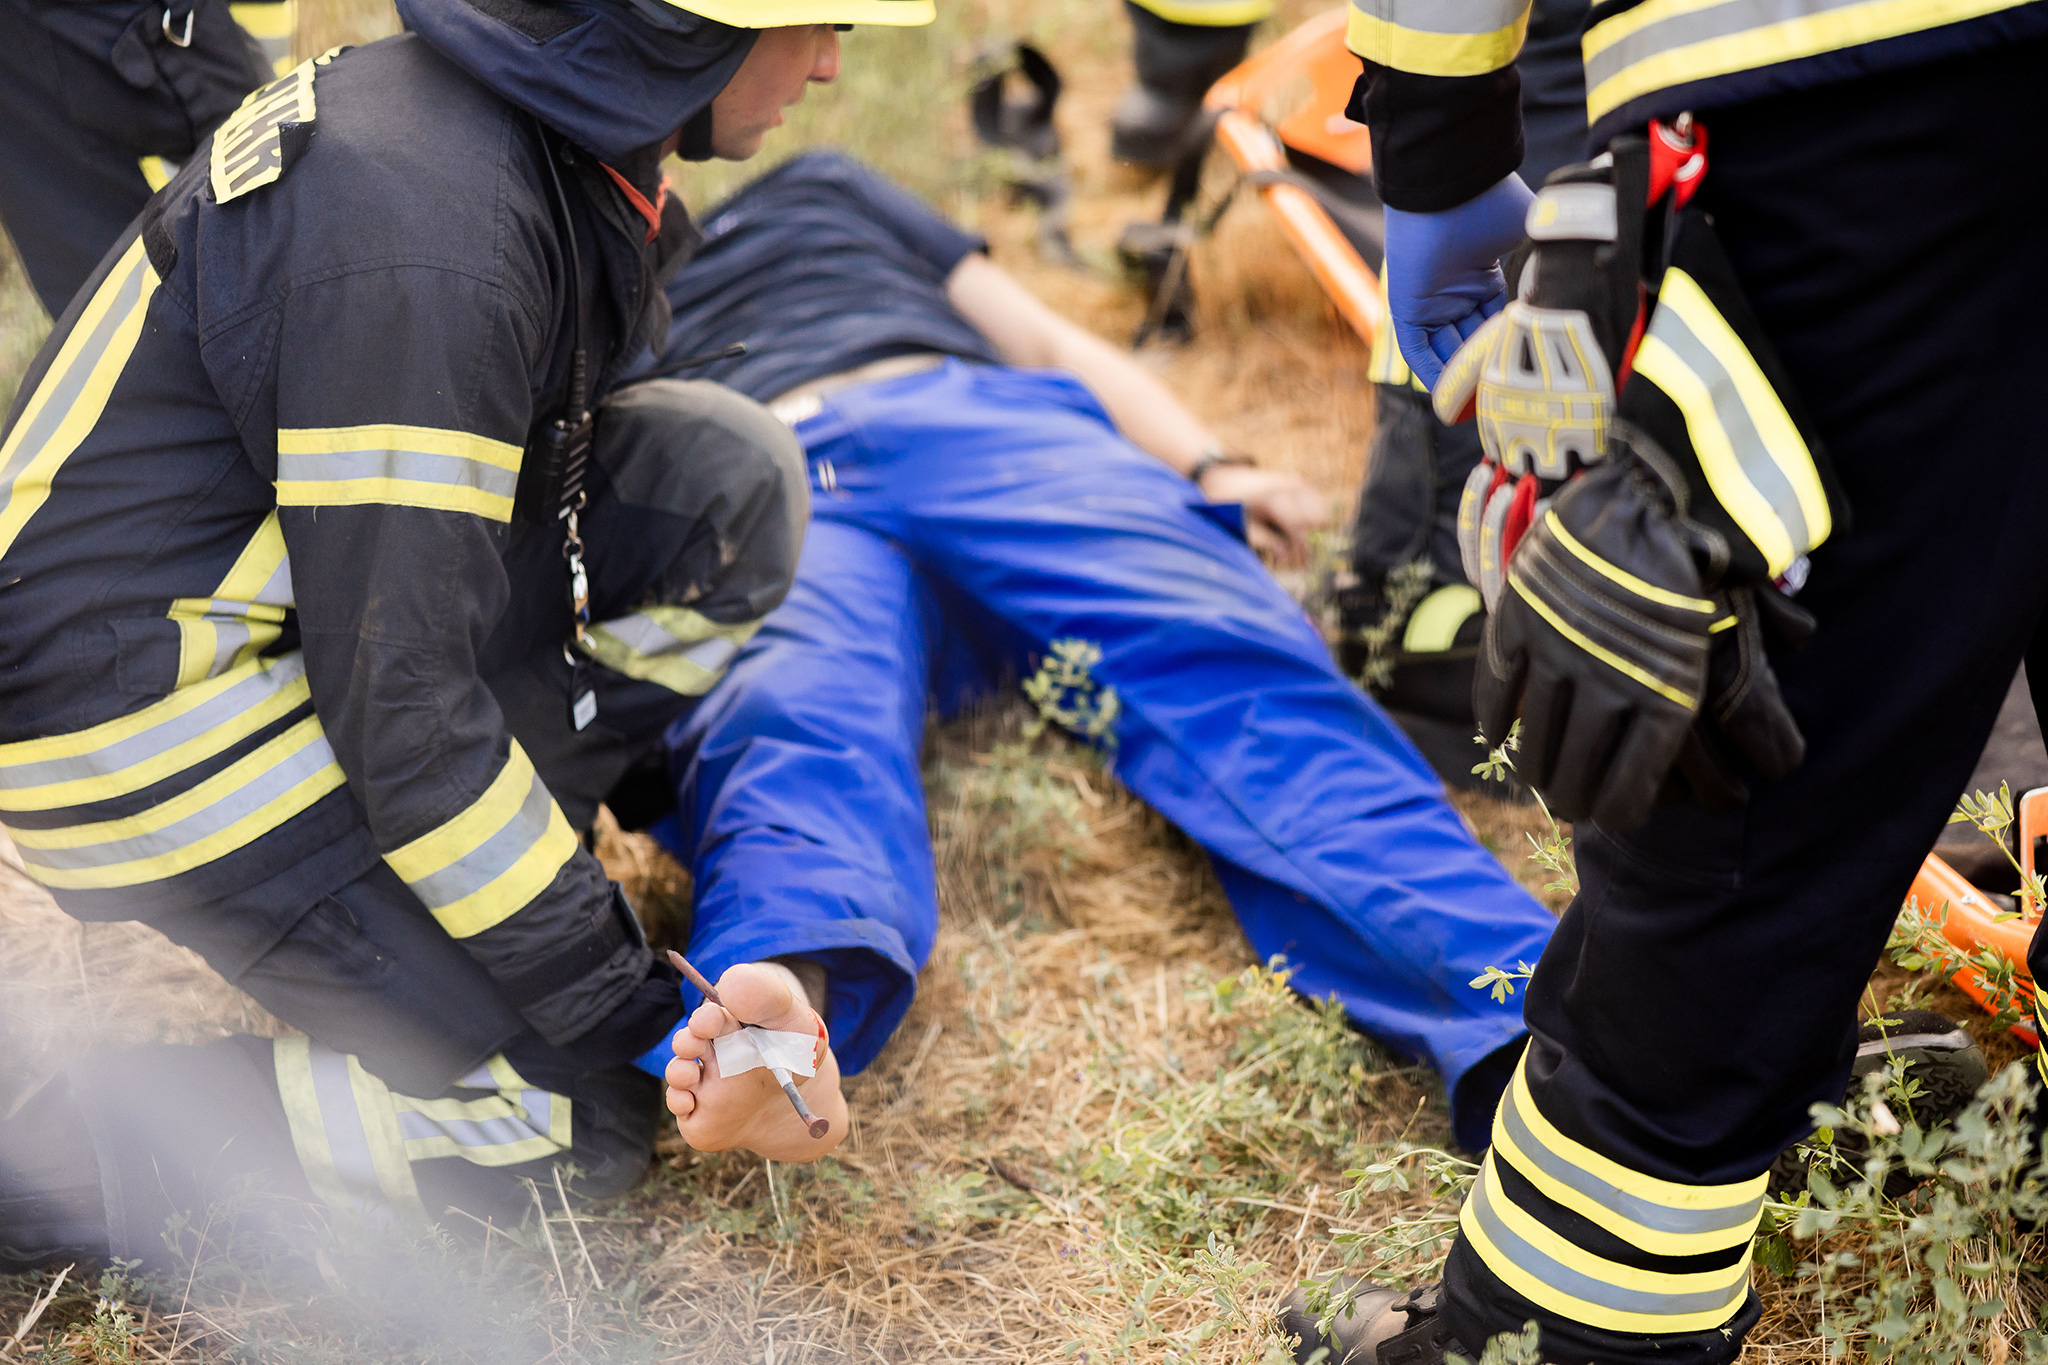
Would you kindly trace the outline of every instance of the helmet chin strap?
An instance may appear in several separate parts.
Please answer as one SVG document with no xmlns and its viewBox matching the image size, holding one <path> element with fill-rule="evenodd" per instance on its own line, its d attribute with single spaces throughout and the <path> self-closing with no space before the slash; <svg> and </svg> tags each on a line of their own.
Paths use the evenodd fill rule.
<svg viewBox="0 0 2048 1365">
<path fill-rule="evenodd" d="M 708 103 L 683 125 L 676 155 L 684 161 L 699 162 L 711 159 L 714 155 L 712 146 L 713 128 L 713 107 Z"/>
</svg>

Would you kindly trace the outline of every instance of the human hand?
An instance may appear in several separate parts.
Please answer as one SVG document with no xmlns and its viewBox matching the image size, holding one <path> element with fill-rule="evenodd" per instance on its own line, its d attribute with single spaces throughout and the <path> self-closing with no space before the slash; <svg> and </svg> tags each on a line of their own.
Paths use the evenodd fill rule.
<svg viewBox="0 0 2048 1365">
<path fill-rule="evenodd" d="M 847 1131 L 848 1114 L 835 1057 L 793 971 L 776 963 L 747 963 L 727 968 L 716 984 L 724 1006 L 703 1002 L 672 1040 L 675 1057 L 665 1070 L 667 1108 L 676 1116 L 680 1135 L 697 1151 L 719 1151 L 741 1146 L 768 1159 L 800 1162 L 813 1160 L 835 1149 Z M 813 1111 L 831 1124 L 825 1137 L 813 1139 L 769 1070 L 765 1066 L 729 1077 L 719 1072 L 714 1039 L 737 1031 L 743 1021 L 768 1029 L 820 1034 L 816 1076 L 791 1076 Z"/>
<path fill-rule="evenodd" d="M 1389 208 L 1385 212 L 1385 260 L 1390 318 L 1401 354 L 1423 384 L 1433 390 L 1443 366 L 1471 334 L 1506 303 L 1505 282 L 1499 263 L 1524 237 L 1526 216 L 1533 194 L 1517 175 L 1511 174 L 1467 203 L 1436 213 L 1418 213 Z"/>
<path fill-rule="evenodd" d="M 1254 550 L 1270 560 L 1285 567 L 1304 567 L 1309 559 L 1309 533 L 1328 527 L 1332 519 L 1328 498 L 1295 474 L 1241 465 L 1220 464 L 1209 468 L 1198 488 L 1211 502 L 1240 504 L 1244 507 L 1246 538 Z"/>
</svg>

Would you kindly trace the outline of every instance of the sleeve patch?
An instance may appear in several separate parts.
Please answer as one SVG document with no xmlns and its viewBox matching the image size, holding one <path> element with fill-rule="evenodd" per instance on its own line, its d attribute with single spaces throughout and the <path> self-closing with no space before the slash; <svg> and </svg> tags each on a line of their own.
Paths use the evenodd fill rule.
<svg viewBox="0 0 2048 1365">
<path fill-rule="evenodd" d="M 225 203 L 280 178 L 312 142 L 316 110 L 314 88 L 315 68 L 332 60 L 337 49 L 301 65 L 252 93 L 214 134 L 210 156 L 210 182 L 216 203 Z"/>
</svg>

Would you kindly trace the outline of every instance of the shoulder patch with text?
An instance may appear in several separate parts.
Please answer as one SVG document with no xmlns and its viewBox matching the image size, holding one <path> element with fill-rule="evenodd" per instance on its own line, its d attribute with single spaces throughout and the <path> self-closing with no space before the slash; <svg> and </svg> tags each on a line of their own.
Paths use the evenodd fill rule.
<svg viewBox="0 0 2048 1365">
<path fill-rule="evenodd" d="M 210 181 L 216 203 L 225 203 L 280 178 L 312 142 L 315 118 L 314 68 L 327 64 L 341 49 L 337 48 L 296 68 L 252 93 L 214 134 L 210 163 Z"/>
</svg>

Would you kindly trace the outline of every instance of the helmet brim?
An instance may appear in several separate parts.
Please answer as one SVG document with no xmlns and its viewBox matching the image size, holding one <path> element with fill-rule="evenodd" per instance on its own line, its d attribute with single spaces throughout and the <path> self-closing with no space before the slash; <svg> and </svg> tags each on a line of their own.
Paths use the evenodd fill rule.
<svg viewBox="0 0 2048 1365">
<path fill-rule="evenodd" d="M 761 29 L 823 23 L 845 25 L 920 26 L 934 22 L 936 15 L 934 0 L 668 0 L 678 8 L 733 27 Z"/>
</svg>

